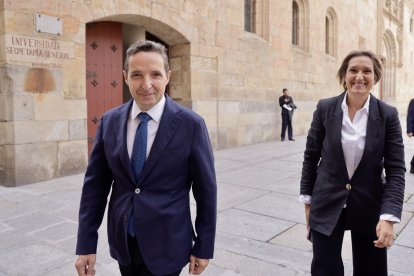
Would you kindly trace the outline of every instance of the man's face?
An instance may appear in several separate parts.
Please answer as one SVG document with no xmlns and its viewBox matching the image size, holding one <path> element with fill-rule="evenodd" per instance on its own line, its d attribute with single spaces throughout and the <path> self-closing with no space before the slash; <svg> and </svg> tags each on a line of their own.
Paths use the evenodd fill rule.
<svg viewBox="0 0 414 276">
<path fill-rule="evenodd" d="M 283 90 L 283 94 L 286 98 L 288 95 L 288 90 L 285 90 L 284 92 Z"/>
<path fill-rule="evenodd" d="M 165 90 L 170 78 L 170 71 L 165 73 L 163 57 L 159 53 L 153 52 L 139 52 L 129 57 L 128 66 L 128 72 L 123 71 L 125 81 L 129 88 L 131 95 L 137 104 L 143 111 L 147 111 L 157 104 L 160 101 L 164 94 Z"/>
</svg>

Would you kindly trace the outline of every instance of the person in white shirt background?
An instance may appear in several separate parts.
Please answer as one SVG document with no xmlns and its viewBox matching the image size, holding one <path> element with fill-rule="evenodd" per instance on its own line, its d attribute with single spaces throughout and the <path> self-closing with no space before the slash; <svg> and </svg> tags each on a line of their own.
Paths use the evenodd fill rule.
<svg viewBox="0 0 414 276">
<path fill-rule="evenodd" d="M 341 253 L 344 231 L 351 230 L 353 257 L 353 275 L 387 275 L 387 253 L 386 248 L 392 246 L 394 239 L 394 223 L 400 222 L 404 195 L 405 177 L 404 150 L 401 127 L 396 108 L 390 106 L 377 99 L 370 93 L 373 86 L 382 78 L 382 63 L 372 51 L 352 51 L 344 59 L 338 71 L 337 76 L 345 91 L 338 96 L 327 99 L 320 100 L 314 113 L 307 140 L 301 179 L 299 200 L 305 204 L 305 212 L 308 231 L 308 238 L 313 243 L 313 258 L 311 266 L 311 275 L 344 275 L 344 271 Z M 385 178 L 383 173 L 385 168 Z"/>
</svg>

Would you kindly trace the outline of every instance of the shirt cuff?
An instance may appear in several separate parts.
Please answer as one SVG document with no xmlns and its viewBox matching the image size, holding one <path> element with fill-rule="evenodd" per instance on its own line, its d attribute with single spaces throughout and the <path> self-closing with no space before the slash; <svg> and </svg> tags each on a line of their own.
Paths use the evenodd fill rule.
<svg viewBox="0 0 414 276">
<path fill-rule="evenodd" d="M 396 217 L 390 214 L 382 214 L 384 215 L 380 215 L 380 220 L 384 220 L 393 222 L 398 223 L 400 223 L 400 219 L 399 219 Z"/>
<path fill-rule="evenodd" d="M 299 201 L 305 204 L 311 204 L 311 202 L 312 196 L 308 195 L 299 195 Z"/>
</svg>

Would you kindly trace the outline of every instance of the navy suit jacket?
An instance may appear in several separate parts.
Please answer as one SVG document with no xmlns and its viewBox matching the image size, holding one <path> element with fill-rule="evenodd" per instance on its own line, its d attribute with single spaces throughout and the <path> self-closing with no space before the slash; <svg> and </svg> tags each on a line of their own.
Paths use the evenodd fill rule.
<svg viewBox="0 0 414 276">
<path fill-rule="evenodd" d="M 109 193 L 112 187 L 108 208 L 108 238 L 111 256 L 124 266 L 130 263 L 127 241 L 127 231 L 128 219 L 133 205 L 136 238 L 147 266 L 153 274 L 170 274 L 183 268 L 189 260 L 190 254 L 200 258 L 209 259 L 213 257 L 216 223 L 217 190 L 213 154 L 206 126 L 202 118 L 190 110 L 178 105 L 166 95 L 166 102 L 159 128 L 143 171 L 138 181 L 135 181 L 127 151 L 127 122 L 132 100 L 103 114 L 85 176 L 80 205 L 78 236 L 76 254 L 81 255 L 96 253 L 98 235 L 97 231 L 102 221 Z M 197 204 L 197 213 L 194 232 L 191 220 L 189 192 L 191 188 Z M 141 188 L 139 195 L 134 192 L 137 187 Z"/>
<path fill-rule="evenodd" d="M 405 182 L 404 148 L 401 128 L 396 108 L 390 106 L 371 95 L 369 109 L 365 146 L 362 158 L 353 176 L 349 180 L 341 140 L 341 133 L 343 113 L 341 106 L 345 93 L 319 102 L 313 116 L 313 120 L 308 134 L 302 172 L 300 194 L 311 195 L 312 199 L 309 222 L 312 229 L 329 236 L 332 232 L 346 203 L 346 221 L 351 230 L 356 230 L 371 235 L 375 235 L 375 229 L 381 214 L 390 214 L 401 219 Z M 386 175 L 384 182 L 382 175 L 384 167 Z M 350 190 L 346 188 L 347 183 L 352 185 Z"/>
<path fill-rule="evenodd" d="M 414 133 L 414 99 L 412 99 L 409 104 L 409 105 L 407 113 L 407 133 Z"/>
</svg>

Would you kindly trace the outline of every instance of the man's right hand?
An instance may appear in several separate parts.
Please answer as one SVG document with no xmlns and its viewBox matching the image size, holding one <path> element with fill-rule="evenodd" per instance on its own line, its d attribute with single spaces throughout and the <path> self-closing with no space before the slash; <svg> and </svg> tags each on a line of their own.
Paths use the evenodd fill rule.
<svg viewBox="0 0 414 276">
<path fill-rule="evenodd" d="M 79 276 L 91 276 L 95 275 L 94 264 L 95 266 L 96 258 L 96 254 L 90 254 L 88 255 L 79 255 L 79 256 L 76 262 L 75 266 L 77 270 Z"/>
<path fill-rule="evenodd" d="M 413 133 L 411 132 L 412 133 L 407 133 L 407 136 L 411 138 L 413 137 Z"/>
</svg>

